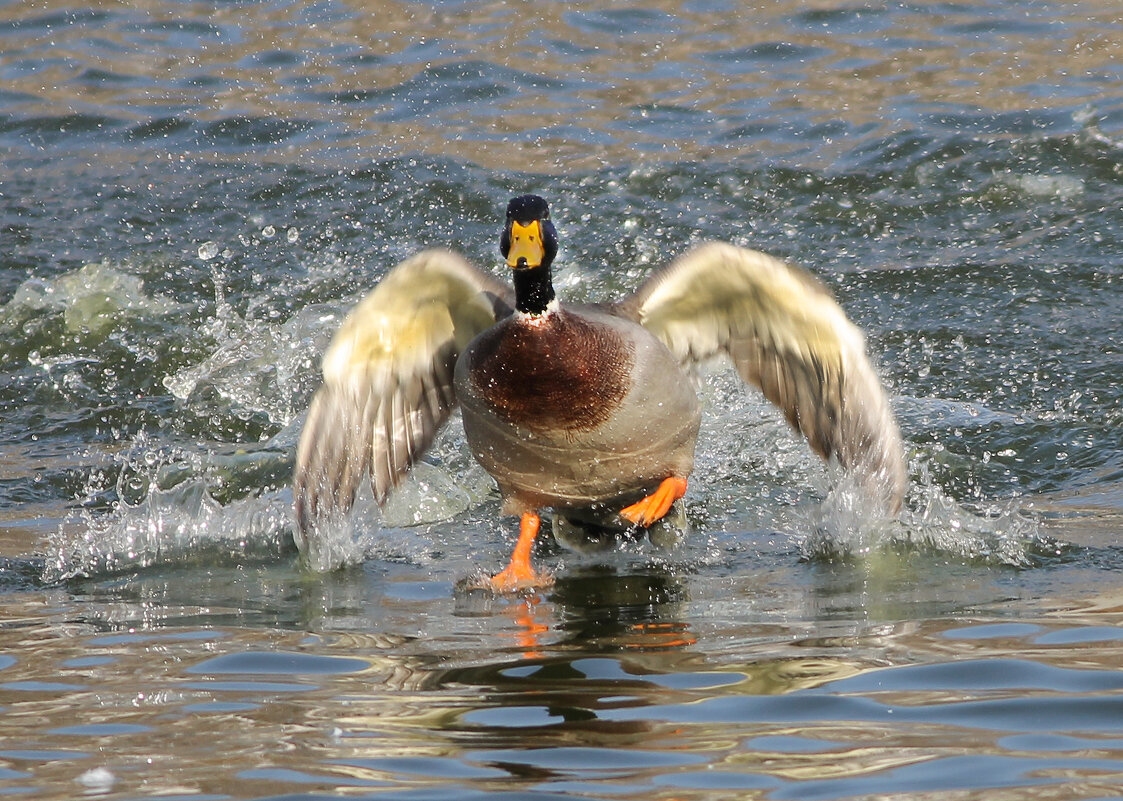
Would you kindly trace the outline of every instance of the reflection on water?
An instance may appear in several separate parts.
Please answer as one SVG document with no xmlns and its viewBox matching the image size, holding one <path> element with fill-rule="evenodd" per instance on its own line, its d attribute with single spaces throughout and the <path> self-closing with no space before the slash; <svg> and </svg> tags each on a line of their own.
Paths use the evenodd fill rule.
<svg viewBox="0 0 1123 801">
<path fill-rule="evenodd" d="M 1064 776 L 1107 794 L 1120 776 L 1120 617 L 1111 602 L 1003 622 L 999 615 L 1020 574 L 966 568 L 980 613 L 890 619 L 822 618 L 789 588 L 786 602 L 754 610 L 757 598 L 741 594 L 737 620 L 723 616 L 733 583 L 653 569 L 620 573 L 601 567 L 562 580 L 548 597 L 489 599 L 487 610 L 462 597 L 459 612 L 442 599 L 403 597 L 426 592 L 414 577 L 357 570 L 298 581 L 284 568 L 213 572 L 214 586 L 141 577 L 89 586 L 86 595 L 26 593 L 2 631 L 0 781 L 11 790 L 32 785 L 73 789 L 98 780 L 125 797 L 187 793 L 261 797 L 296 792 L 430 788 L 449 797 L 534 792 L 645 798 L 673 788 L 681 799 L 758 789 L 773 797 L 841 796 L 1049 786 Z M 837 567 L 804 589 L 808 594 L 860 600 L 854 584 L 871 566 Z M 41 609 L 54 603 L 63 614 L 46 626 Z M 205 608 L 177 603 L 187 593 L 208 601 Z M 273 624 L 253 615 L 253 606 L 273 609 Z"/>
</svg>

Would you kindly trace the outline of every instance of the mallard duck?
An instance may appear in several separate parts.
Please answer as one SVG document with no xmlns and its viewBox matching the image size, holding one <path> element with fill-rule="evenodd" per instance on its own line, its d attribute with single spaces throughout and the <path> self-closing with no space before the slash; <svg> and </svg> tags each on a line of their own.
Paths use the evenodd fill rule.
<svg viewBox="0 0 1123 801">
<path fill-rule="evenodd" d="M 660 521 L 687 491 L 700 419 L 699 401 L 683 366 L 725 351 L 744 380 L 758 387 L 818 453 L 856 475 L 879 513 L 897 513 L 906 483 L 899 432 L 881 385 L 866 356 L 864 338 L 822 284 L 806 272 L 762 253 L 715 241 L 696 247 L 650 276 L 631 297 L 605 305 L 563 305 L 556 299 L 550 271 L 559 243 L 545 199 L 526 194 L 509 201 L 499 246 L 513 277 L 513 291 L 449 251 L 428 249 L 397 265 L 346 318 L 323 357 L 324 382 L 312 401 L 299 443 L 293 484 L 298 544 L 305 543 L 322 521 L 347 516 L 365 475 L 379 504 L 425 451 L 458 402 L 470 453 L 498 483 L 505 513 L 520 517 L 519 535 L 509 564 L 488 582 L 496 591 L 512 591 L 548 582 L 530 562 L 543 511 L 644 529 Z"/>
</svg>

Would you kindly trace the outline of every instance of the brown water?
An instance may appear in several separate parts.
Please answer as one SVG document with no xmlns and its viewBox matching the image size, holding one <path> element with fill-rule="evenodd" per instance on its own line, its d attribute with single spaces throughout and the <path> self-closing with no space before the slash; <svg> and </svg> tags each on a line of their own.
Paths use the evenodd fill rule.
<svg viewBox="0 0 1123 801">
<path fill-rule="evenodd" d="M 1098 3 L 733 4 L 714 1 L 604 4 L 258 2 L 85 4 L 45 1 L 0 5 L 0 605 L 0 794 L 45 799 L 586 799 L 1123 798 L 1123 550 L 1123 289 L 1123 6 Z M 363 508 L 350 539 L 333 544 L 346 568 L 318 573 L 298 563 L 291 544 L 291 451 L 317 377 L 317 359 L 343 313 L 397 260 L 425 245 L 448 244 L 489 266 L 506 198 L 530 190 L 549 197 L 562 240 L 557 282 L 563 298 L 610 298 L 697 239 L 722 237 L 800 262 L 822 277 L 868 336 L 909 447 L 911 489 L 899 524 L 871 527 L 779 417 L 720 364 L 702 371 L 703 433 L 687 503 L 693 536 L 672 551 L 631 543 L 603 555 L 576 555 L 545 544 L 539 558 L 558 578 L 551 591 L 527 598 L 492 599 L 460 589 L 463 579 L 500 566 L 514 535 L 487 477 L 469 460 L 456 420 L 386 512 Z"/>
</svg>

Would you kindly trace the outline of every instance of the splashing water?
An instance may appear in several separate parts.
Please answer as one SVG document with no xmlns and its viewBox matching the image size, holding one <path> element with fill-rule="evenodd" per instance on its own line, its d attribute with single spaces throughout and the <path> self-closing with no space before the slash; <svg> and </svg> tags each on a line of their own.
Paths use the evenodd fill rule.
<svg viewBox="0 0 1123 801">
<path fill-rule="evenodd" d="M 323 522 L 305 538 L 294 532 L 288 483 L 300 419 L 293 420 L 272 439 L 253 448 L 196 451 L 156 446 L 143 431 L 119 461 L 119 469 L 111 483 L 104 472 L 96 473 L 84 493 L 88 499 L 110 493 L 116 499 L 106 514 L 85 509 L 53 538 L 45 576 L 52 581 L 166 564 L 272 558 L 291 552 L 294 541 L 306 567 L 320 573 L 372 559 L 403 559 L 420 564 L 432 559 L 435 550 L 425 533 L 442 521 L 475 518 L 495 497 L 493 482 L 469 456 L 455 416 L 427 456 L 379 510 L 364 481 L 352 513 L 344 519 Z M 954 501 L 932 478 L 924 453 L 913 457 L 911 490 L 899 519 L 887 520 L 870 512 L 867 487 L 823 466 L 766 401 L 742 385 L 729 369 L 707 369 L 698 387 L 707 406 L 689 501 L 692 516 L 701 516 L 702 527 L 716 524 L 774 529 L 792 541 L 806 560 L 823 561 L 862 559 L 880 551 L 907 549 L 941 553 L 960 559 L 1021 567 L 1031 565 L 1034 554 L 1054 547 L 1015 502 L 984 504 L 974 511 Z M 192 371 L 183 371 L 165 383 L 185 388 L 188 374 L 214 382 L 224 369 L 236 376 L 252 375 L 261 357 L 252 345 L 243 350 L 228 342 Z M 262 384 L 249 402 L 269 392 Z M 290 324 L 299 331 L 310 325 L 302 320 Z"/>
<path fill-rule="evenodd" d="M 826 561 L 861 559 L 881 551 L 902 549 L 943 554 L 960 560 L 1015 567 L 1028 567 L 1034 564 L 1033 554 L 1055 548 L 1055 544 L 1041 533 L 1039 525 L 1015 502 L 992 504 L 977 512 L 956 502 L 926 475 L 912 487 L 904 509 L 897 519 L 871 518 L 868 512 L 868 503 L 862 491 L 842 481 L 830 491 L 822 503 L 807 510 L 806 524 L 811 531 L 801 539 L 800 548 L 805 559 Z"/>
<path fill-rule="evenodd" d="M 49 583 L 169 564 L 239 563 L 275 558 L 291 550 L 289 501 L 285 492 L 262 492 L 223 503 L 216 498 L 238 460 L 202 456 L 197 453 L 165 453 L 147 446 L 144 434 L 126 457 L 112 487 L 116 500 L 108 513 L 83 509 L 51 537 L 43 577 Z M 92 474 L 84 493 L 91 499 L 110 490 L 107 474 L 99 470 Z M 284 456 L 261 452 L 255 460 L 258 470 L 267 458 L 288 462 Z M 246 465 L 237 467 L 244 475 Z"/>
<path fill-rule="evenodd" d="M 0 311 L 0 318 L 14 322 L 36 316 L 60 314 L 66 331 L 71 334 L 83 334 L 89 336 L 105 336 L 112 328 L 126 325 L 128 320 L 182 313 L 185 306 L 165 296 L 147 293 L 143 279 L 106 262 L 87 264 L 76 270 L 48 280 L 33 278 L 22 282 L 10 300 Z"/>
</svg>

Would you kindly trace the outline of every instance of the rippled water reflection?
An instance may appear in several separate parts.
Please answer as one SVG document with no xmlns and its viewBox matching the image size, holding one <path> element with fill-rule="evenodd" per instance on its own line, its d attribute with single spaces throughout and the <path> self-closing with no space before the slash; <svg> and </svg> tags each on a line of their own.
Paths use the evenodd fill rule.
<svg viewBox="0 0 1123 801">
<path fill-rule="evenodd" d="M 713 1 L 600 4 L 253 2 L 68 5 L 50 0 L 0 6 L 0 593 L 0 792 L 40 798 L 800 798 L 1101 798 L 1120 794 L 1123 603 L 1116 589 L 1123 516 L 1123 296 L 1123 121 L 1120 14 L 1097 3 L 738 4 Z M 359 519 L 355 567 L 322 575 L 303 570 L 292 555 L 288 481 L 296 432 L 318 378 L 316 361 L 339 319 L 394 261 L 424 245 L 446 243 L 491 266 L 498 215 L 509 195 L 526 190 L 548 195 L 563 239 L 558 284 L 565 297 L 597 300 L 634 287 L 646 272 L 700 238 L 723 237 L 800 262 L 822 277 L 868 334 L 908 444 L 912 485 L 901 524 L 871 532 L 828 490 L 828 475 L 777 415 L 718 364 L 702 376 L 707 412 L 688 508 L 694 536 L 670 553 L 634 543 L 595 557 L 542 548 L 558 584 L 540 597 L 495 600 L 457 589 L 464 578 L 500 562 L 513 532 L 454 424 L 389 509 Z"/>
<path fill-rule="evenodd" d="M 67 794 L 109 772 L 104 790 L 127 797 L 170 793 L 252 797 L 344 790 L 390 797 L 738 797 L 823 798 L 955 791 L 1057 792 L 1067 798 L 1112 795 L 1120 777 L 1120 621 L 1112 600 L 1066 609 L 1029 598 L 1043 580 L 1007 571 L 928 565 L 958 602 L 943 612 L 928 579 L 908 583 L 922 598 L 895 619 L 849 608 L 877 581 L 864 565 L 791 568 L 771 587 L 764 576 L 692 576 L 653 567 L 624 571 L 593 567 L 568 573 L 548 600 L 453 601 L 446 581 L 430 582 L 418 568 L 375 566 L 304 580 L 278 566 L 138 575 L 125 587 L 109 582 L 26 596 L 8 612 L 27 615 L 35 631 L 6 628 L 0 690 L 5 696 L 7 786 Z M 1064 583 L 1087 567 L 1048 568 L 1052 582 Z M 881 585 L 884 595 L 901 594 L 902 586 Z"/>
</svg>

